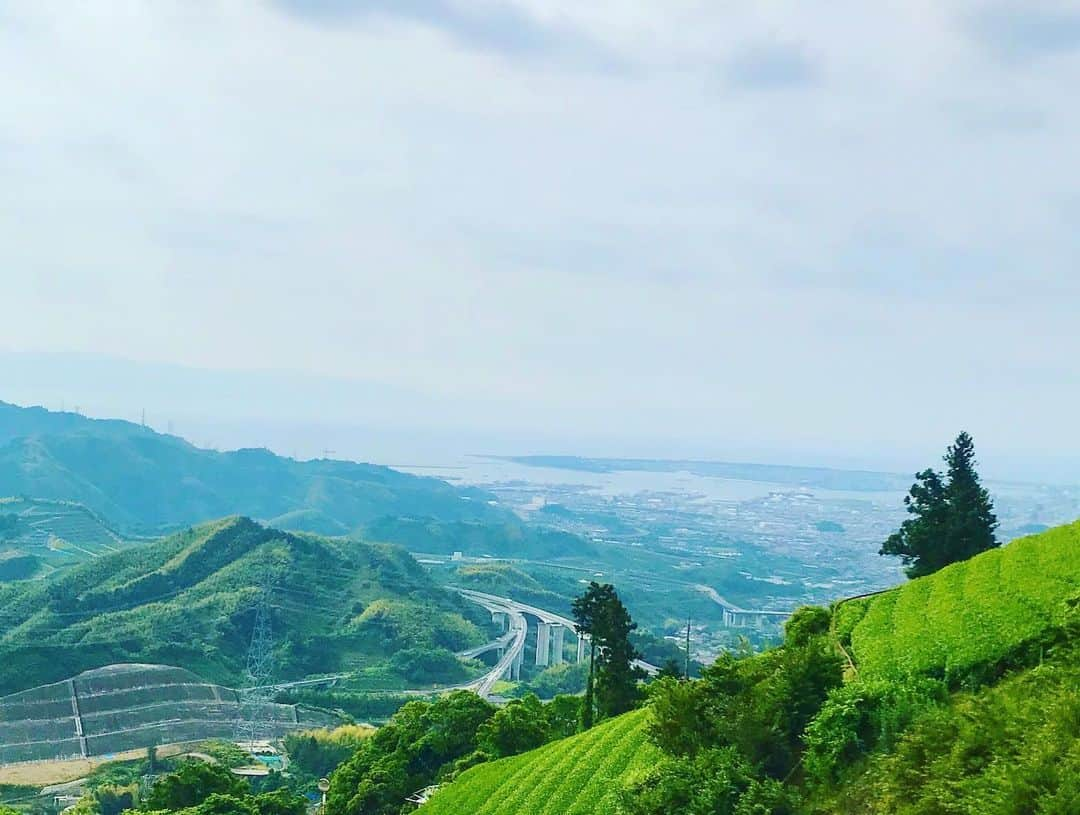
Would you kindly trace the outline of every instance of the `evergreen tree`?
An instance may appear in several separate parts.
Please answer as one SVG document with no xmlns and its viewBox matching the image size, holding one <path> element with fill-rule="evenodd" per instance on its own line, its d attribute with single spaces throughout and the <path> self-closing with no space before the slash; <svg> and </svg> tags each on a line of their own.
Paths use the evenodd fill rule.
<svg viewBox="0 0 1080 815">
<path fill-rule="evenodd" d="M 981 484 L 975 468 L 974 445 L 972 437 L 965 432 L 959 435 L 954 445 L 949 447 L 945 458 L 948 468 L 947 500 L 949 508 L 948 540 L 955 560 L 966 559 L 999 545 L 995 535 L 998 523 L 989 494 Z"/>
<path fill-rule="evenodd" d="M 586 730 L 592 727 L 595 712 L 594 691 L 596 645 L 595 631 L 605 593 L 600 585 L 592 581 L 584 594 L 573 601 L 572 610 L 577 636 L 589 636 L 589 669 L 581 713 L 582 728 Z"/>
<path fill-rule="evenodd" d="M 914 578 L 930 574 L 951 563 L 964 560 L 998 545 L 995 534 L 997 521 L 989 494 L 981 485 L 975 466 L 973 438 L 964 431 L 948 449 L 945 458 L 947 469 L 945 478 L 931 468 L 920 472 L 904 503 L 911 517 L 903 522 L 899 530 L 888 538 L 880 550 L 880 554 L 900 556 L 909 577 Z"/>
<path fill-rule="evenodd" d="M 630 633 L 638 627 L 610 584 L 601 585 L 593 581 L 585 593 L 574 602 L 573 609 L 577 630 L 590 636 L 590 668 L 582 714 L 583 727 L 589 727 L 596 718 L 606 718 L 631 710 L 638 701 L 637 681 L 643 674 L 632 663 L 641 656 L 630 642 Z"/>
</svg>

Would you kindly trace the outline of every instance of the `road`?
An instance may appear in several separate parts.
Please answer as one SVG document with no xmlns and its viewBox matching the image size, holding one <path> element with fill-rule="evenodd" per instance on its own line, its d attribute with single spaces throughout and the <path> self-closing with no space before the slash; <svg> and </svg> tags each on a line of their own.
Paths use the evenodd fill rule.
<svg viewBox="0 0 1080 815">
<path fill-rule="evenodd" d="M 506 598 L 466 589 L 457 588 L 458 592 L 466 599 L 481 606 L 494 613 L 507 614 L 508 630 L 503 636 L 482 645 L 460 652 L 459 657 L 472 658 L 492 650 L 504 649 L 503 655 L 492 669 L 478 679 L 465 683 L 434 689 L 412 689 L 391 691 L 408 695 L 423 695 L 461 690 L 473 691 L 483 698 L 489 698 L 496 683 L 510 672 L 514 661 L 522 658 L 525 646 L 528 629 L 525 615 L 530 615 L 547 624 L 562 626 L 576 632 L 574 620 L 553 612 Z M 276 683 L 269 687 L 280 690 L 331 684 L 355 676 L 354 671 L 288 682 Z M 634 665 L 650 675 L 657 675 L 658 667 L 642 660 L 635 660 Z"/>
</svg>

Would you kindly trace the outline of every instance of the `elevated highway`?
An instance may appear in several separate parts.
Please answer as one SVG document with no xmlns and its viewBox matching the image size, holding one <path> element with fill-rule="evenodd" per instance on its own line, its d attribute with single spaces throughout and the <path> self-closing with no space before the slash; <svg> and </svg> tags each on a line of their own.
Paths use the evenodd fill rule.
<svg viewBox="0 0 1080 815">
<path fill-rule="evenodd" d="M 784 611 L 760 610 L 745 609 L 730 602 L 716 591 L 713 587 L 702 584 L 695 584 L 694 588 L 707 596 L 722 608 L 723 623 L 726 627 L 741 628 L 762 628 L 769 624 L 778 624 L 790 617 L 792 612 Z"/>
<path fill-rule="evenodd" d="M 581 661 L 584 657 L 588 636 L 578 636 L 572 619 L 553 612 L 507 598 L 466 589 L 458 588 L 458 592 L 466 599 L 488 610 L 494 620 L 504 627 L 505 632 L 498 638 L 458 653 L 461 658 L 474 658 L 493 651 L 498 653 L 497 663 L 484 675 L 470 682 L 447 686 L 434 690 L 407 690 L 398 692 L 408 694 L 446 693 L 455 690 L 470 690 L 485 698 L 489 698 L 496 683 L 503 678 L 514 680 L 519 678 L 528 635 L 532 629 L 536 637 L 535 661 L 537 666 L 543 667 L 564 662 L 564 637 L 567 630 L 577 639 L 576 661 Z M 355 676 L 353 671 L 272 684 L 274 690 L 332 685 Z M 635 660 L 633 664 L 652 677 L 660 671 L 656 666 L 642 660 Z"/>
<path fill-rule="evenodd" d="M 503 637 L 472 650 L 481 653 L 507 646 L 500 644 L 510 639 L 511 644 L 495 667 L 477 683 L 481 696 L 487 696 L 496 682 L 505 676 L 515 680 L 518 676 L 529 627 L 528 618 L 534 620 L 536 636 L 535 661 L 537 666 L 543 667 L 564 662 L 564 636 L 568 629 L 577 641 L 575 661 L 582 661 L 589 636 L 577 634 L 574 620 L 562 615 L 508 598 L 467 589 L 458 588 L 458 592 L 466 599 L 491 611 L 496 621 L 505 620 L 509 630 Z M 633 665 L 653 677 L 660 671 L 658 667 L 642 660 L 635 660 Z M 510 659 L 512 651 L 516 659 Z"/>
</svg>

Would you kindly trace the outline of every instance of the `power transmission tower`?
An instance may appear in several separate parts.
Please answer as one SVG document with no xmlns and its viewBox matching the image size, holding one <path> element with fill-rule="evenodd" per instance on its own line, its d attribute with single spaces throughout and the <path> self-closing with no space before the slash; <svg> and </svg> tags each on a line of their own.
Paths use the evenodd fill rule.
<svg viewBox="0 0 1080 815">
<path fill-rule="evenodd" d="M 234 741 L 250 746 L 253 742 L 267 740 L 271 737 L 270 719 L 271 707 L 275 692 L 271 684 L 273 652 L 273 641 L 270 612 L 270 603 L 273 587 L 273 573 L 268 565 L 265 571 L 255 607 L 255 619 L 246 664 L 243 687 L 239 692 L 239 709 L 234 728 Z"/>
</svg>

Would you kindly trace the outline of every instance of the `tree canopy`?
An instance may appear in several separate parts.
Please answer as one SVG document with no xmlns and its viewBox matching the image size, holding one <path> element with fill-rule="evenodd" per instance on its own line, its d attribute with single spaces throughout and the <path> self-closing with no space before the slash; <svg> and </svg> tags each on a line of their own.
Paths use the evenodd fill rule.
<svg viewBox="0 0 1080 815">
<path fill-rule="evenodd" d="M 589 727 L 594 720 L 617 715 L 633 709 L 639 698 L 637 680 L 644 674 L 632 663 L 641 656 L 630 641 L 630 635 L 637 627 L 612 585 L 592 581 L 582 595 L 574 601 L 572 608 L 578 634 L 588 635 L 590 639 L 590 668 L 582 714 L 584 727 Z"/>
<path fill-rule="evenodd" d="M 900 529 L 889 537 L 881 547 L 880 554 L 900 557 L 910 578 L 930 574 L 951 563 L 964 560 L 998 545 L 995 533 L 998 524 L 989 493 L 981 484 L 976 468 L 973 438 L 963 431 L 948 449 L 944 458 L 947 468 L 944 476 L 933 469 L 927 469 L 917 474 L 905 504 L 910 517 L 902 523 Z"/>
</svg>

